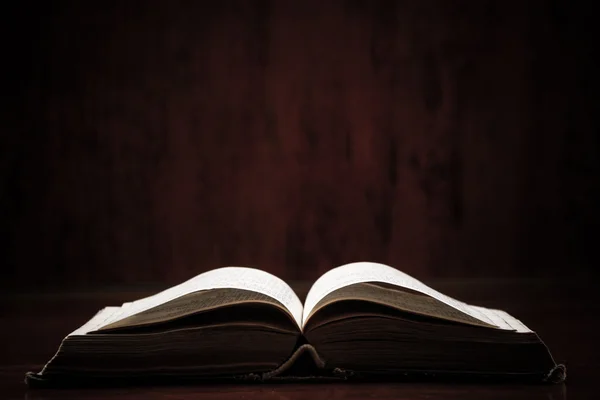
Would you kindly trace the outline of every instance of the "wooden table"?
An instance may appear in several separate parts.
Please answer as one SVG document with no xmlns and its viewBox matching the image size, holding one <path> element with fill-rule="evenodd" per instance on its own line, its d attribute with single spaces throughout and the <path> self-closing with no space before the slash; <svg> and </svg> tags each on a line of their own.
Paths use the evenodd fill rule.
<svg viewBox="0 0 600 400">
<path fill-rule="evenodd" d="M 58 390 L 27 389 L 23 382 L 25 371 L 39 371 L 42 366 L 54 353 L 63 337 L 88 319 L 98 309 L 106 305 L 115 305 L 153 293 L 157 288 L 132 289 L 114 288 L 69 292 L 26 293 L 22 292 L 3 293 L 0 311 L 0 341 L 2 348 L 0 360 L 0 399 L 214 399 L 349 399 L 381 398 L 386 399 L 505 399 L 509 398 L 530 399 L 600 398 L 595 387 L 600 371 L 600 362 L 597 341 L 596 318 L 600 316 L 600 304 L 597 300 L 597 286 L 593 280 L 565 282 L 532 281 L 458 281 L 430 282 L 431 286 L 449 295 L 474 304 L 505 309 L 516 316 L 537 332 L 550 348 L 557 361 L 567 364 L 567 384 L 550 385 L 411 383 L 347 384 L 297 384 L 219 385 Z M 305 295 L 308 285 L 301 282 L 293 285 L 301 297 Z"/>
</svg>

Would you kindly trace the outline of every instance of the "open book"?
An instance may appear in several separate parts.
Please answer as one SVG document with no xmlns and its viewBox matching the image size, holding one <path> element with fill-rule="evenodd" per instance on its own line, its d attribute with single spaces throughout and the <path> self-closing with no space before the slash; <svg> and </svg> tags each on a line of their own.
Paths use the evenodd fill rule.
<svg viewBox="0 0 600 400">
<path fill-rule="evenodd" d="M 292 289 L 282 280 L 264 271 L 241 267 L 227 267 L 209 271 L 155 295 L 115 307 L 105 307 L 89 321 L 66 337 L 55 355 L 39 373 L 28 373 L 26 379 L 29 384 L 84 382 L 103 380 L 133 380 L 188 379 L 192 380 L 245 379 L 260 380 L 322 378 L 341 379 L 423 377 L 472 377 L 515 378 L 536 381 L 563 381 L 565 376 L 564 367 L 555 363 L 547 348 L 535 333 L 506 312 L 469 305 L 442 294 L 404 273 L 383 264 L 360 262 L 345 265 L 331 270 L 320 277 L 312 286 L 303 305 Z"/>
</svg>

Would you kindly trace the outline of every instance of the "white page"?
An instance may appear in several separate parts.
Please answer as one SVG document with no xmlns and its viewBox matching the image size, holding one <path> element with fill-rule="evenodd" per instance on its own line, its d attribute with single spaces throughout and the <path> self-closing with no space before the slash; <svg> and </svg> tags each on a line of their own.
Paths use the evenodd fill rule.
<svg viewBox="0 0 600 400">
<path fill-rule="evenodd" d="M 320 300 L 328 294 L 340 288 L 358 283 L 367 282 L 381 282 L 407 288 L 430 296 L 467 314 L 483 322 L 502 328 L 493 321 L 488 314 L 482 312 L 480 308 L 474 307 L 438 292 L 412 277 L 387 265 L 369 262 L 358 262 L 348 264 L 332 269 L 320 277 L 312 286 L 307 296 L 304 307 L 302 323 L 305 324 L 311 311 Z"/>
<path fill-rule="evenodd" d="M 133 315 L 152 308 L 185 295 L 202 290 L 222 288 L 228 288 L 243 289 L 258 292 L 273 298 L 281 303 L 288 309 L 300 328 L 303 308 L 302 304 L 292 289 L 281 279 L 267 272 L 253 268 L 241 267 L 225 267 L 206 272 L 196 276 L 181 284 L 170 288 L 152 296 L 129 303 L 124 304 L 121 308 L 107 319 L 101 326 L 105 326 Z"/>
<path fill-rule="evenodd" d="M 514 330 L 520 333 L 529 333 L 534 332 L 526 326 L 519 320 L 515 318 L 503 310 L 491 309 L 475 306 L 469 306 L 475 309 L 486 315 L 495 322 L 494 323 L 503 329 L 510 330 Z"/>
<path fill-rule="evenodd" d="M 68 335 L 69 336 L 85 335 L 89 332 L 96 330 L 100 327 L 104 325 L 106 321 L 121 310 L 121 307 L 106 307 L 101 310 L 95 315 L 87 322 L 83 325 Z"/>
</svg>

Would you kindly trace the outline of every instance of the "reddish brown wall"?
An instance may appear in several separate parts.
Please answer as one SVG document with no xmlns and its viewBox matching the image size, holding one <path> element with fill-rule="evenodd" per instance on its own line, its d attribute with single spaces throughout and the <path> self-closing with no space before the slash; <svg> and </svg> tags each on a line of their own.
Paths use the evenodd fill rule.
<svg viewBox="0 0 600 400">
<path fill-rule="evenodd" d="M 93 6 L 85 2 L 69 2 L 59 6 L 21 7 L 15 32 L 26 37 L 13 47 L 21 60 L 12 66 L 20 82 L 12 82 L 17 110 L 8 117 L 11 135 L 4 138 L 2 207 L 10 214 L 3 229 L 8 282 L 26 282 L 39 270 L 38 284 L 158 281 L 174 282 L 204 270 L 227 264 L 256 265 L 286 278 L 313 278 L 338 263 L 367 259 L 389 263 L 423 278 L 442 276 L 510 276 L 556 274 L 566 265 L 578 265 L 590 261 L 588 222 L 597 226 L 598 212 L 591 207 L 597 199 L 598 144 L 579 76 L 586 55 L 573 27 L 577 20 L 546 2 L 439 1 L 420 2 L 366 1 L 103 2 Z"/>
</svg>

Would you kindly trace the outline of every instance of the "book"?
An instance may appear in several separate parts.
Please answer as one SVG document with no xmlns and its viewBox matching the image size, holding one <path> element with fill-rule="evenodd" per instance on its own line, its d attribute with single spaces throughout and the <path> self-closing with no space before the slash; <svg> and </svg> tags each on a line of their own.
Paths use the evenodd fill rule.
<svg viewBox="0 0 600 400">
<path fill-rule="evenodd" d="M 470 305 L 442 294 L 405 273 L 386 265 L 368 262 L 357 262 L 333 268 L 313 283 L 303 304 L 290 286 L 276 276 L 258 269 L 242 267 L 224 267 L 200 274 L 183 283 L 146 298 L 103 309 L 64 339 L 54 357 L 37 373 L 27 373 L 26 382 L 32 386 L 72 385 L 103 382 L 238 381 L 316 380 L 489 379 L 558 382 L 565 380 L 565 367 L 557 364 L 539 336 L 517 319 L 503 311 Z"/>
</svg>

